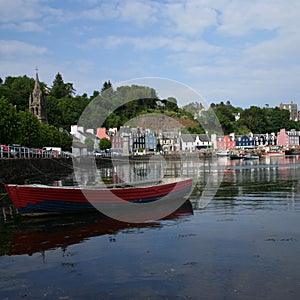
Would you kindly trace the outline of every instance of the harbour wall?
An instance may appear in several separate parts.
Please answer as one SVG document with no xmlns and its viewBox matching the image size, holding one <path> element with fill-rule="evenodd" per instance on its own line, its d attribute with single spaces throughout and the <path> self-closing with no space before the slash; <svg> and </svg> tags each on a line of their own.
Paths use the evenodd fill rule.
<svg viewBox="0 0 300 300">
<path fill-rule="evenodd" d="M 21 159 L 0 159 L 0 184 L 7 183 L 20 183 L 29 178 L 35 178 L 42 183 L 48 180 L 54 179 L 58 176 L 68 175 L 73 171 L 72 158 L 43 158 Z"/>
</svg>

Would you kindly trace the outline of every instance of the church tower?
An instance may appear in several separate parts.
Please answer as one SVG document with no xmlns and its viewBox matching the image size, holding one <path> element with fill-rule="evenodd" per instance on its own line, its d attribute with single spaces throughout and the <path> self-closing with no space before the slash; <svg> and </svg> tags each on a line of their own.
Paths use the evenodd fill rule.
<svg viewBox="0 0 300 300">
<path fill-rule="evenodd" d="M 30 94 L 29 99 L 29 111 L 33 113 L 38 119 L 41 123 L 47 124 L 49 122 L 47 121 L 46 104 L 45 99 L 41 88 L 40 85 L 38 75 L 38 69 L 36 69 L 36 78 L 34 88 L 32 93 Z"/>
</svg>

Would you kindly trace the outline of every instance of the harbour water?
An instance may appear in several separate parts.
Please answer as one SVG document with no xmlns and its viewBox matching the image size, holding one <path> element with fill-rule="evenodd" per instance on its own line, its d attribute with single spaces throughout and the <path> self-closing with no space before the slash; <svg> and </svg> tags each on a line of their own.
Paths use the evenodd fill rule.
<svg viewBox="0 0 300 300">
<path fill-rule="evenodd" d="M 299 299 L 300 295 L 300 156 L 288 157 L 270 157 L 257 161 L 230 160 L 226 158 L 189 162 L 139 163 L 132 165 L 117 165 L 98 169 L 102 179 L 114 181 L 121 179 L 136 180 L 140 178 L 163 175 L 167 177 L 192 176 L 195 180 L 194 190 L 187 201 L 176 211 L 165 218 L 144 223 L 127 223 L 97 214 L 27 219 L 6 217 L 2 219 L 0 226 L 0 299 Z M 71 175 L 51 184 L 74 184 L 75 178 Z M 91 179 L 89 174 L 85 174 L 87 181 Z"/>
</svg>

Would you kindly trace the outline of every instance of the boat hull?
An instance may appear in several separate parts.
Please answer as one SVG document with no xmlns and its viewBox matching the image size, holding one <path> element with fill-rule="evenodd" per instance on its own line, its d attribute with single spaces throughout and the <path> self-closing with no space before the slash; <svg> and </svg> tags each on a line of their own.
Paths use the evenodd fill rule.
<svg viewBox="0 0 300 300">
<path fill-rule="evenodd" d="M 166 196 L 170 197 L 175 196 L 183 197 L 192 190 L 192 179 L 185 180 L 169 183 L 156 185 L 148 187 L 104 189 L 91 189 L 75 187 L 55 187 L 36 185 L 24 185 L 6 184 L 5 187 L 18 213 L 24 215 L 33 215 L 55 213 L 91 212 L 102 206 L 119 206 L 126 205 L 127 202 L 136 203 L 144 203 L 156 201 Z"/>
</svg>

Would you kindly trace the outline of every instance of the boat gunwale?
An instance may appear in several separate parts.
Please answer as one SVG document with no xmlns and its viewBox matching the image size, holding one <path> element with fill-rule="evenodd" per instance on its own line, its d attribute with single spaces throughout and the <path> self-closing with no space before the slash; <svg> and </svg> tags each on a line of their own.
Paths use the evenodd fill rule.
<svg viewBox="0 0 300 300">
<path fill-rule="evenodd" d="M 52 189 L 75 190 L 114 190 L 129 189 L 127 190 L 134 189 L 143 189 L 145 188 L 165 186 L 192 180 L 192 178 L 183 178 L 179 177 L 174 180 L 169 182 L 161 180 L 162 179 L 147 181 L 141 181 L 125 183 L 106 185 L 105 184 L 97 186 L 92 185 L 90 186 L 87 185 L 83 186 L 78 185 L 70 186 L 55 186 L 40 184 L 32 183 L 34 184 L 10 184 L 8 183 L 4 185 L 9 187 L 24 188 L 29 188 L 48 189 Z"/>
</svg>

